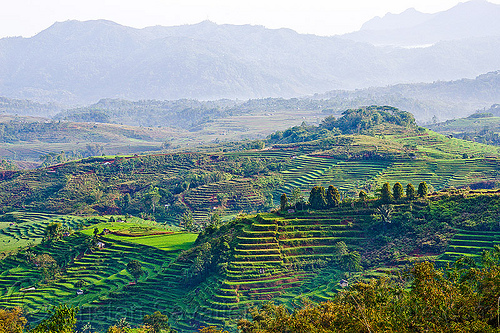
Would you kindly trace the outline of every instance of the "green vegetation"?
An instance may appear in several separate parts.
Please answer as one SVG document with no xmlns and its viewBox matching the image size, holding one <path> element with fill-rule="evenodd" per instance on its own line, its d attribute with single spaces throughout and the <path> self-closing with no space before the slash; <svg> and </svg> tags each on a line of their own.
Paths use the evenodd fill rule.
<svg viewBox="0 0 500 333">
<path fill-rule="evenodd" d="M 500 178 L 497 148 L 447 137 L 418 127 L 407 113 L 388 107 L 368 107 L 348 111 L 339 119 L 329 118 L 318 126 L 303 125 L 261 141 L 248 141 L 220 147 L 217 153 L 158 154 L 145 156 L 94 157 L 29 171 L 3 172 L 0 184 L 0 250 L 4 252 L 0 265 L 0 308 L 22 306 L 26 317 L 33 325 L 41 323 L 50 306 L 62 304 L 79 308 L 78 320 L 82 325 L 90 322 L 94 330 L 110 329 L 118 332 L 127 325 L 116 321 L 123 317 L 133 326 L 147 325 L 144 315 L 153 316 L 182 333 L 205 326 L 208 333 L 213 326 L 235 332 L 237 321 L 247 309 L 273 300 L 289 311 L 309 299 L 312 309 L 322 302 L 332 300 L 346 280 L 350 285 L 371 285 L 368 280 L 390 277 L 395 271 L 424 260 L 434 261 L 437 266 L 444 267 L 463 255 L 479 261 L 483 249 L 492 249 L 498 244 L 500 207 L 498 192 L 493 188 Z"/>
<path fill-rule="evenodd" d="M 409 270 L 398 276 L 356 283 L 350 286 L 328 301 L 316 306 L 308 305 L 290 312 L 286 307 L 267 303 L 262 308 L 251 311 L 251 320 L 239 320 L 238 328 L 244 333 L 307 332 L 410 332 L 421 331 L 444 332 L 499 332 L 497 299 L 500 282 L 500 247 L 496 247 L 494 252 L 485 253 L 485 258 L 479 267 L 465 260 L 460 260 L 446 270 L 436 269 L 432 263 L 426 262 L 416 264 Z"/>
</svg>

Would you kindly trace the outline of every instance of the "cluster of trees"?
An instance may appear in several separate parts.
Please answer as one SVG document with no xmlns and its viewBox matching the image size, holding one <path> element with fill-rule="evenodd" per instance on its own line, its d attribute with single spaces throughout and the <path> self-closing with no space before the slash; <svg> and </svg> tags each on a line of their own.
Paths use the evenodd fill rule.
<svg viewBox="0 0 500 333">
<path fill-rule="evenodd" d="M 376 126 L 382 124 L 391 124 L 404 127 L 416 127 L 415 119 L 411 113 L 388 106 L 371 106 L 363 108 L 355 109 L 350 109 L 343 112 L 341 117 L 337 119 L 332 116 L 325 118 L 320 127 L 329 130 L 337 129 L 344 134 L 359 134 L 364 133 Z"/>
<path fill-rule="evenodd" d="M 391 191 L 389 183 L 384 183 L 381 189 L 378 191 L 380 196 L 380 200 L 385 203 L 389 203 L 395 201 L 400 201 L 405 197 L 405 193 L 402 184 L 397 182 L 393 185 L 392 192 Z M 426 197 L 428 193 L 428 186 L 426 181 L 419 183 L 418 190 L 416 190 L 412 183 L 408 183 L 406 187 L 406 200 L 414 200 L 418 197 Z M 360 192 L 360 198 L 362 196 Z"/>
<path fill-rule="evenodd" d="M 317 305 L 307 304 L 291 313 L 285 306 L 268 303 L 261 308 L 251 310 L 251 320 L 244 319 L 240 320 L 238 326 L 242 333 L 266 333 L 305 332 L 312 333 L 345 332 L 470 332 L 499 332 L 498 296 L 500 292 L 500 247 L 496 246 L 495 251 L 484 251 L 481 263 L 465 258 L 460 259 L 453 265 L 444 269 L 439 269 L 429 262 L 418 263 L 408 270 L 395 277 L 374 279 L 369 282 L 358 282 L 341 291 L 330 301 Z"/>
<path fill-rule="evenodd" d="M 186 99 L 166 101 L 151 100 L 131 101 L 115 99 L 102 99 L 98 103 L 85 107 L 68 110 L 55 115 L 55 119 L 62 119 L 70 121 L 93 122 L 103 122 L 156 127 L 157 126 L 164 126 L 182 128 L 194 130 L 199 126 L 218 118 L 242 113 L 243 110 L 237 109 L 237 102 L 228 100 L 208 101 L 204 102 L 195 100 Z"/>
<path fill-rule="evenodd" d="M 284 192 L 280 198 L 280 210 L 285 211 L 292 208 L 300 210 L 307 209 L 313 209 L 318 210 L 335 208 L 340 205 L 343 199 L 342 193 L 334 186 L 330 185 L 325 192 L 325 187 L 320 186 L 316 186 L 311 189 L 308 201 L 307 203 L 298 188 L 294 189 L 290 200 Z M 381 203 L 389 203 L 402 200 L 405 196 L 405 192 L 401 183 L 396 182 L 391 190 L 389 183 L 384 183 L 381 189 L 377 190 Z M 406 187 L 406 196 L 407 200 L 414 200 L 418 197 L 426 197 L 428 193 L 428 186 L 425 182 L 421 182 L 418 187 L 418 191 L 410 182 Z M 359 192 L 359 201 L 366 202 L 368 198 L 367 193 L 363 190 Z"/>
<path fill-rule="evenodd" d="M 383 124 L 390 124 L 407 128 L 417 128 L 414 117 L 411 113 L 387 106 L 370 106 L 357 109 L 350 109 L 343 112 L 341 117 L 337 119 L 333 116 L 326 117 L 319 126 L 303 124 L 288 129 L 284 131 L 278 131 L 268 136 L 267 140 L 268 144 L 282 144 L 299 143 L 318 140 L 323 141 L 327 141 L 341 134 L 371 134 L 371 131 L 375 126 Z"/>
<path fill-rule="evenodd" d="M 498 127 L 496 128 L 486 128 L 476 131 L 470 131 L 459 133 L 453 133 L 453 137 L 464 140 L 476 142 L 491 145 L 500 146 L 500 136 L 497 131 L 498 131 Z"/>
<path fill-rule="evenodd" d="M 283 211 L 292 208 L 300 210 L 307 209 L 330 209 L 338 206 L 342 202 L 341 194 L 337 188 L 332 185 L 330 185 L 325 192 L 325 187 L 320 186 L 316 186 L 311 189 L 308 202 L 306 202 L 299 188 L 295 188 L 290 199 L 284 194 L 281 195 L 280 202 L 280 210 Z"/>
</svg>

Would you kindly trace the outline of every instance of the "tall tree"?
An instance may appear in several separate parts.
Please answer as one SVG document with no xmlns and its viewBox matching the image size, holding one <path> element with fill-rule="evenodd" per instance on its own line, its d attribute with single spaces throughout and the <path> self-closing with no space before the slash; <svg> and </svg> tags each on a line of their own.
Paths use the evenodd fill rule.
<svg viewBox="0 0 500 333">
<path fill-rule="evenodd" d="M 384 183 L 380 191 L 380 198 L 382 202 L 387 203 L 388 203 L 392 201 L 392 197 L 389 183 Z"/>
<path fill-rule="evenodd" d="M 293 189 L 292 192 L 291 196 L 288 201 L 291 207 L 296 207 L 298 203 L 304 201 L 304 198 L 300 189 L 300 188 L 297 187 Z"/>
<path fill-rule="evenodd" d="M 287 206 L 288 201 L 287 197 L 285 193 L 283 193 L 280 198 L 280 209 L 281 211 L 285 211 Z"/>
<path fill-rule="evenodd" d="M 158 187 L 154 187 L 151 185 L 145 197 L 146 202 L 150 205 L 153 214 L 155 213 L 156 205 L 159 201 L 161 197 L 161 196 L 159 193 L 159 189 Z"/>
<path fill-rule="evenodd" d="M 191 212 L 192 211 L 187 211 L 189 212 L 185 212 L 181 217 L 181 226 L 183 226 L 186 231 L 194 231 L 196 228 L 195 221 Z"/>
<path fill-rule="evenodd" d="M 404 194 L 404 191 L 402 186 L 401 183 L 397 182 L 396 182 L 393 187 L 393 196 L 395 200 L 399 200 L 403 198 Z"/>
<path fill-rule="evenodd" d="M 309 203 L 312 209 L 323 209 L 327 207 L 327 204 L 325 195 L 325 191 L 324 187 L 320 186 L 316 186 L 311 189 L 311 190 L 309 198 Z"/>
<path fill-rule="evenodd" d="M 332 208 L 338 206 L 340 202 L 340 194 L 337 188 L 332 185 L 331 184 L 328 188 L 326 195 L 327 206 L 330 208 Z"/>
<path fill-rule="evenodd" d="M 406 189 L 406 196 L 408 200 L 415 200 L 417 194 L 414 186 L 412 185 L 414 184 L 408 183 Z"/>
<path fill-rule="evenodd" d="M 420 183 L 419 182 L 418 191 L 418 196 L 422 197 L 426 197 L 428 193 L 428 187 L 425 181 Z"/>
</svg>

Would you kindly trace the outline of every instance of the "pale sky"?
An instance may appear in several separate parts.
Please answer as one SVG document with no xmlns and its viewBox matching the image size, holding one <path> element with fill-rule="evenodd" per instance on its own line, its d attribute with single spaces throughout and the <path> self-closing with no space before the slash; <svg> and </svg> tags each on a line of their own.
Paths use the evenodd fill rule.
<svg viewBox="0 0 500 333">
<path fill-rule="evenodd" d="M 107 19 L 123 25 L 139 28 L 156 25 L 168 26 L 197 23 L 207 19 L 219 24 L 247 24 L 262 25 L 269 28 L 290 28 L 300 33 L 308 33 L 327 36 L 358 30 L 364 22 L 376 16 L 382 16 L 388 12 L 398 13 L 412 7 L 422 12 L 432 13 L 448 9 L 466 0 L 311 0 L 151 0 L 0 0 L 0 37 L 13 36 L 29 37 L 47 28 L 55 22 L 73 19 L 80 20 Z M 500 5 L 500 0 L 489 0 Z"/>
</svg>

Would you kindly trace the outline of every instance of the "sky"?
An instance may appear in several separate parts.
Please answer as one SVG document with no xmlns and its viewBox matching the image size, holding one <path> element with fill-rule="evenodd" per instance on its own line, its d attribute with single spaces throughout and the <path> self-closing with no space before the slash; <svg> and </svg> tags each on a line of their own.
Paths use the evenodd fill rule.
<svg viewBox="0 0 500 333">
<path fill-rule="evenodd" d="M 412 7 L 422 12 L 431 13 L 446 10 L 465 0 L 309 0 L 298 1 L 294 0 L 0 0 L 0 37 L 15 36 L 30 37 L 50 26 L 54 23 L 73 19 L 80 20 L 107 19 L 123 25 L 139 28 L 157 25 L 170 26 L 197 23 L 207 19 L 218 24 L 245 24 L 262 25 L 268 28 L 289 28 L 301 33 L 307 33 L 328 36 L 359 30 L 363 23 L 376 16 L 382 16 L 389 12 L 396 14 Z M 500 5 L 500 0 L 489 0 Z"/>
</svg>

